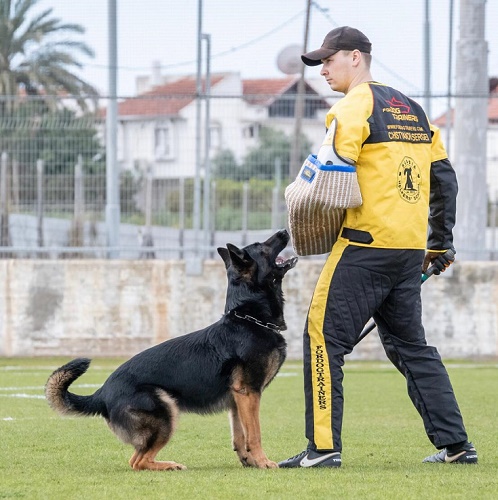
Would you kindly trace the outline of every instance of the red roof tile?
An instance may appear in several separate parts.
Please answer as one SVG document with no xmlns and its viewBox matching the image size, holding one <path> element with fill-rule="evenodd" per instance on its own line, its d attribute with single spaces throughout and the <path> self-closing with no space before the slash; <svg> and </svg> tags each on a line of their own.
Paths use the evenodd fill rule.
<svg viewBox="0 0 498 500">
<path fill-rule="evenodd" d="M 270 105 L 275 100 L 276 96 L 283 94 L 298 81 L 299 77 L 293 76 L 287 76 L 289 77 L 278 79 L 255 79 L 243 80 L 243 93 L 245 100 L 251 104 Z"/>
<path fill-rule="evenodd" d="M 154 88 L 148 92 L 136 97 L 126 99 L 118 104 L 118 116 L 168 116 L 175 115 L 194 100 L 196 89 L 196 78 L 189 76 Z M 243 97 L 249 104 L 270 106 L 276 98 L 287 91 L 298 82 L 299 76 L 290 76 L 279 79 L 255 79 L 243 80 Z M 214 75 L 211 79 L 211 86 L 215 85 L 223 79 L 223 75 Z"/>
<path fill-rule="evenodd" d="M 444 112 L 444 113 L 436 118 L 437 119 L 432 120 L 432 123 L 438 127 L 444 127 L 446 126 L 447 112 Z M 454 110 L 453 107 L 450 111 L 451 115 L 451 121 L 453 124 L 454 114 Z"/>
<path fill-rule="evenodd" d="M 196 79 L 192 77 L 184 77 L 176 81 L 155 87 L 150 91 L 133 98 L 129 98 L 123 101 L 118 104 L 118 116 L 158 116 L 156 115 L 167 116 L 176 115 L 182 109 L 194 100 L 196 91 Z M 210 85 L 214 86 L 222 80 L 224 76 L 212 76 Z"/>
<path fill-rule="evenodd" d="M 496 89 L 491 95 L 488 106 L 488 120 L 493 123 L 498 123 L 498 89 Z"/>
<path fill-rule="evenodd" d="M 498 88 L 496 88 L 490 93 L 490 97 L 488 101 L 488 107 L 487 111 L 489 123 L 498 123 Z M 445 112 L 433 121 L 434 125 L 441 127 L 446 127 L 447 113 Z M 454 109 L 451 109 L 451 121 L 453 124 L 454 116 Z"/>
</svg>

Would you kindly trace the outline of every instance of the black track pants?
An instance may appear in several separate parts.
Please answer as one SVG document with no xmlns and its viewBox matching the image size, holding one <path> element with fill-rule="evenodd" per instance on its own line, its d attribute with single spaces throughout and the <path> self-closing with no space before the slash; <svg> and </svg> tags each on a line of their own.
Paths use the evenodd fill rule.
<svg viewBox="0 0 498 500">
<path fill-rule="evenodd" d="M 438 449 L 468 439 L 447 372 L 435 347 L 427 345 L 421 320 L 420 271 L 424 254 L 423 250 L 395 250 L 357 247 L 338 240 L 324 266 L 316 286 L 308 314 L 304 336 L 304 374 L 306 417 L 306 436 L 312 449 L 341 451 L 342 447 L 341 437 L 343 408 L 343 372 L 344 356 L 351 352 L 364 326 L 371 317 L 375 319 L 384 348 L 389 359 L 406 378 L 408 394 L 423 420 L 427 436 Z"/>
</svg>

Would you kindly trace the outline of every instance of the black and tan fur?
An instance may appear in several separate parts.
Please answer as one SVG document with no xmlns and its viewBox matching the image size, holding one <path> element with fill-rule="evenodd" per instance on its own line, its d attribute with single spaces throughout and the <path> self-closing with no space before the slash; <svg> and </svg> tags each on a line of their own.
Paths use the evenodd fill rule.
<svg viewBox="0 0 498 500">
<path fill-rule="evenodd" d="M 204 329 L 172 339 L 141 352 L 116 369 L 100 389 L 90 396 L 77 395 L 68 391 L 69 386 L 88 369 L 91 360 L 84 358 L 76 359 L 56 370 L 50 377 L 46 385 L 46 397 L 51 407 L 61 414 L 100 415 L 104 417 L 112 431 L 123 441 L 132 445 L 135 450 L 129 462 L 133 469 L 172 470 L 186 469 L 184 465 L 174 462 L 156 461 L 156 455 L 168 442 L 175 429 L 175 425 L 180 412 L 210 413 L 228 409 L 231 426 L 233 447 L 242 465 L 263 468 L 276 468 L 277 464 L 267 458 L 262 448 L 259 415 L 261 393 L 276 375 L 285 358 L 287 345 L 280 331 L 284 329 L 282 281 L 286 272 L 295 266 L 297 257 L 284 261 L 278 257 L 289 241 L 288 232 L 282 229 L 263 243 L 255 243 L 240 249 L 230 244 L 218 250 L 226 266 L 228 279 L 225 313 L 220 320 Z"/>
</svg>

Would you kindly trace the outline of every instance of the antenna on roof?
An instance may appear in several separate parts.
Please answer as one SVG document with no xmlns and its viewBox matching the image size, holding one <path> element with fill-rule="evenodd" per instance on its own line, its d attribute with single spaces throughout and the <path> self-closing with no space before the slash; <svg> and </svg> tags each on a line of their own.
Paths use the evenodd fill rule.
<svg viewBox="0 0 498 500">
<path fill-rule="evenodd" d="M 293 44 L 295 45 L 290 45 L 281 50 L 277 57 L 277 66 L 280 71 L 288 75 L 300 73 L 303 63 L 301 59 L 302 49 L 301 45 Z"/>
</svg>

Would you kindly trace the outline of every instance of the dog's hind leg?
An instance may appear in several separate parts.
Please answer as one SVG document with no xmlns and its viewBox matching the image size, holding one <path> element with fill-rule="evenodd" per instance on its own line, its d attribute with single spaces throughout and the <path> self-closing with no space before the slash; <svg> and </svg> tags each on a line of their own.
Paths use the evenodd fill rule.
<svg viewBox="0 0 498 500">
<path fill-rule="evenodd" d="M 167 441 L 157 440 L 151 447 L 145 450 L 136 450 L 129 462 L 131 467 L 135 470 L 185 470 L 187 467 L 182 464 L 171 461 L 156 461 L 155 459 L 160 450 L 166 445 Z"/>
<path fill-rule="evenodd" d="M 175 401 L 164 391 L 158 389 L 152 399 L 153 405 L 151 409 L 137 409 L 132 405 L 118 411 L 110 412 L 109 427 L 125 442 L 134 445 L 135 451 L 129 461 L 129 465 L 135 470 L 182 470 L 186 469 L 185 465 L 169 461 L 156 461 L 155 459 L 160 450 L 167 444 L 173 433 L 179 412 Z"/>
</svg>

